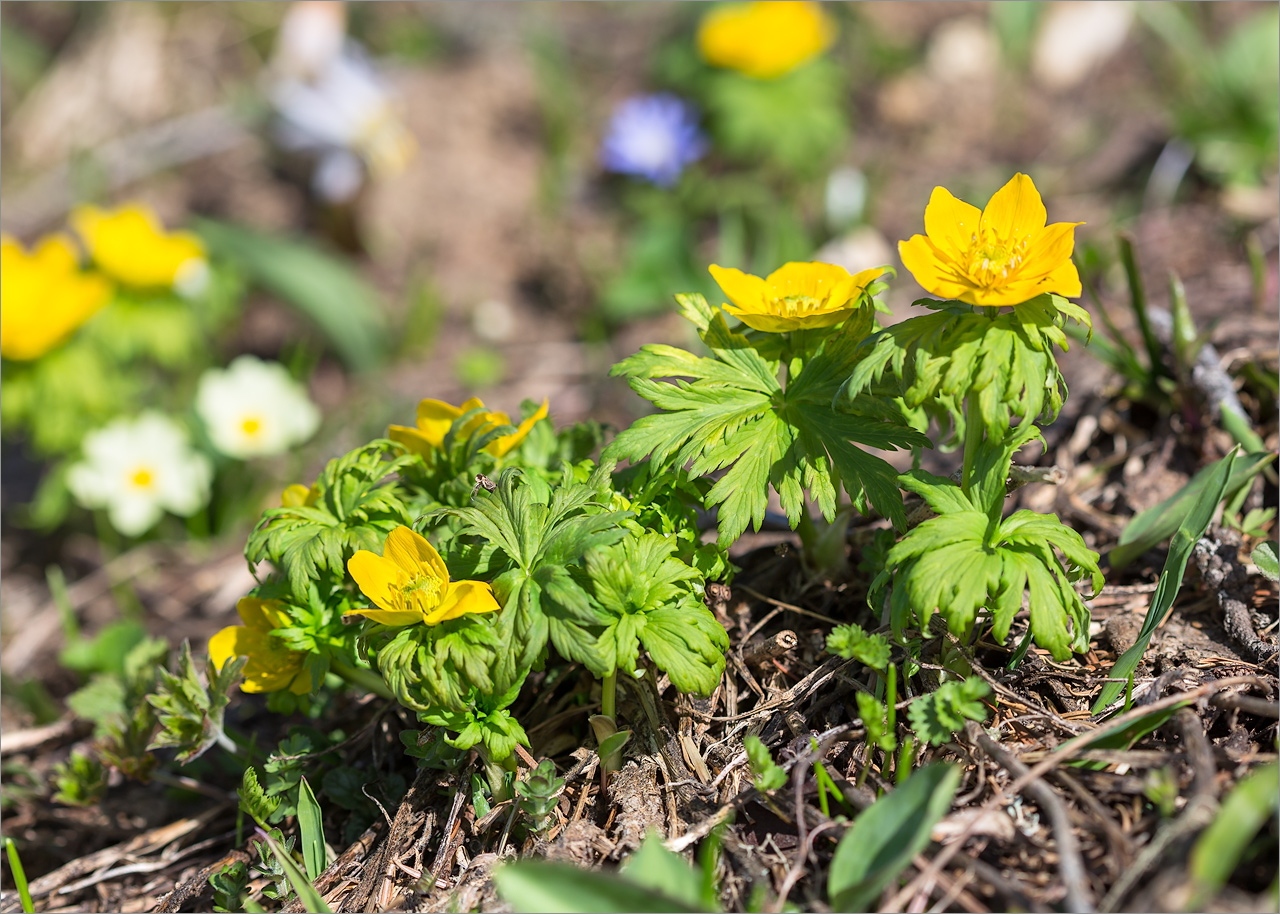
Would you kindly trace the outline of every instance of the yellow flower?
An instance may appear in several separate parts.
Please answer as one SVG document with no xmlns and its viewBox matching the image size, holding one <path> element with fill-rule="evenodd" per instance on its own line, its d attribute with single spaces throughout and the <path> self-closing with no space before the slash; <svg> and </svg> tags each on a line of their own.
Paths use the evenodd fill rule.
<svg viewBox="0 0 1280 914">
<path fill-rule="evenodd" d="M 209 656 L 216 669 L 220 669 L 229 660 L 239 655 L 249 658 L 243 670 L 242 690 L 246 692 L 267 692 L 287 689 L 297 695 L 311 692 L 311 679 L 304 666 L 307 654 L 288 649 L 280 639 L 271 636 L 273 630 L 294 625 L 280 600 L 243 597 L 238 601 L 237 611 L 244 624 L 224 628 L 209 640 Z"/>
<path fill-rule="evenodd" d="M 310 507 L 318 500 L 320 493 L 318 486 L 314 485 L 310 487 L 300 484 L 292 484 L 283 490 L 281 501 L 281 507 Z"/>
<path fill-rule="evenodd" d="M 127 285 L 143 288 L 174 287 L 185 292 L 198 292 L 207 279 L 208 271 L 203 244 L 195 235 L 187 232 L 166 233 L 155 214 L 140 204 L 129 204 L 110 213 L 88 205 L 76 208 L 70 218 L 71 224 L 83 239 L 92 259 L 103 271 Z"/>
<path fill-rule="evenodd" d="M 69 238 L 61 234 L 47 237 L 29 254 L 18 240 L 0 235 L 0 355 L 12 360 L 24 361 L 36 359 L 64 340 L 109 300 L 111 290 L 109 283 L 99 275 L 81 272 Z"/>
<path fill-rule="evenodd" d="M 934 295 L 979 306 L 1013 306 L 1050 291 L 1069 298 L 1081 295 L 1082 285 L 1072 260 L 1074 227 L 1084 223 L 1057 223 L 1046 226 L 1047 212 L 1031 179 L 1020 172 L 992 196 L 984 211 L 959 200 L 942 187 L 935 187 L 925 213 L 926 236 L 918 235 L 898 244 L 901 259 L 920 285 Z"/>
<path fill-rule="evenodd" d="M 773 79 L 784 75 L 827 49 L 835 39 L 836 27 L 817 3 L 799 0 L 785 2 L 757 2 L 728 4 L 714 9 L 703 18 L 696 38 L 702 58 L 714 66 L 734 69 L 757 79 Z"/>
<path fill-rule="evenodd" d="M 733 269 L 711 265 L 710 272 L 734 306 L 724 305 L 726 310 L 754 329 L 771 332 L 784 332 L 801 329 L 830 327 L 842 322 L 856 310 L 861 296 L 867 286 L 885 272 L 885 268 L 868 269 L 852 275 L 838 265 L 813 262 L 793 262 L 785 265 L 764 279 Z"/>
<path fill-rule="evenodd" d="M 381 556 L 366 550 L 358 550 L 348 562 L 348 570 L 363 593 L 381 608 L 351 610 L 386 625 L 401 626 L 420 623 L 431 625 L 467 614 L 491 612 L 500 609 L 489 584 L 476 581 L 450 582 L 447 568 L 437 552 L 426 539 L 408 527 L 400 525 L 388 535 Z"/>
<path fill-rule="evenodd" d="M 417 428 L 394 425 L 389 426 L 388 437 L 412 451 L 423 455 L 442 447 L 444 438 L 453 422 L 468 411 L 485 407 L 481 400 L 473 397 L 457 407 L 439 400 L 423 399 L 417 407 Z M 485 447 L 493 457 L 501 458 L 522 443 L 536 422 L 548 415 L 548 402 L 545 398 L 538 410 L 531 416 L 519 424 L 515 433 L 494 439 Z M 484 428 L 512 424 L 509 416 L 503 412 L 485 411 L 468 421 L 461 430 L 465 438 Z"/>
</svg>

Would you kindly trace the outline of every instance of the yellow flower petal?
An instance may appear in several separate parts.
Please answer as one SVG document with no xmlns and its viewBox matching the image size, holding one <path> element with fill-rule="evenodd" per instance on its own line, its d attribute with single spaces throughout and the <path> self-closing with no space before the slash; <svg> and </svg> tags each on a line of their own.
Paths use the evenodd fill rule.
<svg viewBox="0 0 1280 914">
<path fill-rule="evenodd" d="M 8 236 L 0 236 L 0 355 L 10 360 L 27 361 L 38 358 L 65 340 L 109 300 L 112 290 L 106 279 L 96 274 L 81 272 L 69 238 L 63 235 L 46 237 L 30 254 L 16 240 Z"/>
<path fill-rule="evenodd" d="M 725 310 L 754 329 L 769 332 L 787 332 L 800 329 L 832 327 L 851 316 L 867 286 L 885 272 L 885 268 L 867 269 L 852 276 L 843 268 L 833 264 L 793 262 L 785 265 L 763 280 L 737 270 L 711 266 L 710 272 L 735 305 L 724 305 Z"/>
<path fill-rule="evenodd" d="M 731 68 L 758 79 L 772 79 L 784 75 L 825 50 L 833 41 L 836 35 L 834 24 L 817 3 L 798 0 L 794 2 L 761 2 L 726 4 L 712 9 L 703 19 L 697 35 L 698 48 L 703 59 L 714 66 Z"/>
<path fill-rule="evenodd" d="M 945 187 L 934 187 L 925 211 L 925 226 L 927 237 L 947 255 L 953 257 L 962 257 L 975 240 L 982 223 L 982 210 L 954 197 Z"/>
<path fill-rule="evenodd" d="M 1027 175 L 1019 173 L 994 194 L 983 211 L 980 232 L 991 233 L 1006 241 L 1016 241 L 1045 228 L 1047 220 L 1047 213 L 1040 196 L 1033 183 Z"/>
<path fill-rule="evenodd" d="M 348 570 L 362 593 L 385 611 L 398 611 L 399 604 L 396 598 L 407 581 L 407 576 L 394 562 L 367 550 L 357 550 L 348 561 Z"/>
<path fill-rule="evenodd" d="M 549 401 L 545 398 L 536 412 L 519 424 L 515 433 L 497 438 L 485 448 L 494 456 L 501 458 L 522 443 L 528 435 L 536 423 L 548 415 Z M 504 414 L 493 414 L 504 417 L 502 424 L 511 424 Z"/>
<path fill-rule="evenodd" d="M 709 272 L 733 304 L 747 311 L 757 311 L 763 308 L 767 293 L 767 288 L 765 280 L 734 268 L 723 268 L 713 263 L 709 268 Z"/>
<path fill-rule="evenodd" d="M 282 493 L 281 502 L 281 507 L 309 507 L 314 505 L 319 498 L 320 492 L 318 486 L 314 485 L 308 487 L 301 484 L 294 484 L 287 487 Z"/>
<path fill-rule="evenodd" d="M 204 246 L 195 235 L 185 232 L 166 233 L 153 211 L 139 204 L 129 204 L 110 212 L 91 206 L 80 206 L 73 211 L 69 221 L 84 241 L 92 259 L 102 270 L 125 284 L 142 288 L 171 287 L 185 274 L 205 261 Z"/>
<path fill-rule="evenodd" d="M 838 308 L 847 301 L 851 290 L 851 275 L 843 268 L 832 264 L 818 263 L 789 262 L 768 276 L 766 283 L 769 298 L 784 298 L 790 296 L 806 296 L 821 300 L 828 308 Z"/>
<path fill-rule="evenodd" d="M 397 425 L 390 425 L 388 428 L 387 437 L 405 447 L 408 451 L 425 456 L 440 447 L 443 435 L 438 442 L 418 429 Z"/>
<path fill-rule="evenodd" d="M 416 610 L 392 610 L 368 608 L 360 608 L 347 611 L 352 615 L 361 615 L 385 625 L 399 627 L 425 622 L 423 614 Z"/>
<path fill-rule="evenodd" d="M 476 581 L 460 581 L 449 584 L 440 605 L 424 619 L 427 624 L 434 624 L 472 613 L 484 613 L 496 611 L 500 609 L 489 584 Z"/>
<path fill-rule="evenodd" d="M 445 435 L 454 421 L 465 411 L 442 401 L 431 399 L 423 399 L 419 404 L 417 410 L 417 426 L 421 436 L 435 448 L 441 447 Z"/>
<path fill-rule="evenodd" d="M 216 669 L 221 670 L 227 661 L 237 656 L 235 648 L 237 637 L 237 633 L 244 626 L 229 626 L 222 629 L 209 639 L 208 652 L 210 660 Z"/>
<path fill-rule="evenodd" d="M 305 657 L 303 653 L 291 650 L 271 634 L 272 630 L 290 625 L 290 618 L 281 601 L 244 597 L 237 603 L 237 611 L 245 624 L 223 628 L 210 639 L 208 649 L 211 661 L 216 669 L 220 669 L 231 659 L 238 656 L 247 657 L 240 689 L 246 692 L 266 692 L 287 689 L 303 695 L 311 690 L 310 679 L 304 673 Z"/>
<path fill-rule="evenodd" d="M 447 567 L 433 546 L 422 536 L 406 526 L 400 526 L 391 531 L 386 540 L 383 553 L 384 558 L 392 561 L 411 578 L 415 577 L 424 573 L 442 586 L 447 583 L 449 579 Z"/>
<path fill-rule="evenodd" d="M 1078 272 L 1071 261 L 1074 228 L 1081 223 L 1046 224 L 1047 214 L 1040 195 L 1029 176 L 1017 174 L 994 195 L 982 211 L 953 197 L 945 188 L 935 188 L 925 212 L 926 233 L 898 243 L 901 260 L 920 285 L 933 295 L 979 306 L 1016 306 L 1048 292 L 1074 298 L 1082 293 Z"/>
</svg>

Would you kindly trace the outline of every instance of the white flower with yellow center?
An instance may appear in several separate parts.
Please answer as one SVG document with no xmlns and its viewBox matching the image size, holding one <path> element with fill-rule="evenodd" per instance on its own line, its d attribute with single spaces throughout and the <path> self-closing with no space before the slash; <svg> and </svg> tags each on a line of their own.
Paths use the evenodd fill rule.
<svg viewBox="0 0 1280 914">
<path fill-rule="evenodd" d="M 200 379 L 195 406 L 214 446 L 225 455 L 241 459 L 279 454 L 311 437 L 319 426 L 320 414 L 303 389 L 278 362 L 266 362 L 249 355 L 236 357 L 226 370 L 210 369 Z"/>
<path fill-rule="evenodd" d="M 184 431 L 173 421 L 158 413 L 146 413 L 134 419 L 119 419 L 86 436 L 83 445 L 84 460 L 72 466 L 68 472 L 67 483 L 72 494 L 81 505 L 90 508 L 105 508 L 111 525 L 126 536 L 137 536 L 151 528 L 167 510 L 181 516 L 191 516 L 208 501 L 213 470 L 207 458 L 191 449 Z"/>
</svg>

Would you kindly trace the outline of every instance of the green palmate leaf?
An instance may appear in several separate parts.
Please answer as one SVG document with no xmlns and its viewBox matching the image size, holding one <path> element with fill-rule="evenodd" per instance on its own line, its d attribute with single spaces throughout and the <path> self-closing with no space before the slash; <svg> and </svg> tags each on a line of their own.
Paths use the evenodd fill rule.
<svg viewBox="0 0 1280 914">
<path fill-rule="evenodd" d="M 1119 697 L 1126 680 L 1133 675 L 1156 629 L 1166 617 L 1180 589 L 1187 563 L 1196 544 L 1208 529 L 1218 505 L 1224 497 L 1239 451 L 1238 447 L 1224 458 L 1211 466 L 1212 472 L 1206 477 L 1197 497 L 1174 534 L 1166 560 L 1137 640 L 1116 662 L 1109 673 L 1110 679 L 1091 708 L 1092 713 L 1098 714 Z"/>
<path fill-rule="evenodd" d="M 806 488 L 828 522 L 835 518 L 839 485 L 864 512 L 868 503 L 900 526 L 905 520 L 891 465 L 859 448 L 857 444 L 886 449 L 928 445 L 928 439 L 904 425 L 906 420 L 834 413 L 829 406 L 841 379 L 851 370 L 857 345 L 871 328 L 871 307 L 865 307 L 827 338 L 806 365 L 796 358 L 789 365 L 790 380 L 785 390 L 779 381 L 780 361 L 763 356 L 751 338 L 729 330 L 721 312 L 713 312 L 701 296 L 677 296 L 687 317 L 696 324 L 713 357 L 701 358 L 668 346 L 644 346 L 638 354 L 615 365 L 611 374 L 627 376 L 634 391 L 664 411 L 642 418 L 617 436 L 605 450 L 606 456 L 639 461 L 647 458 L 660 470 L 688 467 L 693 476 L 725 472 L 705 496 L 706 506 L 719 505 L 720 545 L 730 544 L 750 525 L 759 530 L 767 507 L 769 486 L 774 487 L 793 526 L 801 522 Z M 759 344 L 763 350 L 777 341 L 763 340 Z"/>
<path fill-rule="evenodd" d="M 880 892 L 896 878 L 915 856 L 928 846 L 932 828 L 948 811 L 960 780 L 961 770 L 959 766 L 939 762 L 930 764 L 915 772 L 899 787 L 882 797 L 864 811 L 842 838 L 832 859 L 827 889 L 831 908 L 838 911 L 868 910 Z"/>
<path fill-rule="evenodd" d="M 517 745 L 529 746 L 528 737 L 519 722 L 505 709 L 518 697 L 522 680 L 501 694 L 486 694 L 473 690 L 466 708 L 460 711 L 437 709 L 419 713 L 422 720 L 433 725 L 446 727 L 457 732 L 459 736 L 445 739 L 447 743 L 457 749 L 466 750 L 482 743 L 492 760 L 501 761 L 509 757 Z"/>
<path fill-rule="evenodd" d="M 725 664 L 725 654 L 729 647 L 729 640 L 725 630 L 705 606 L 691 598 L 678 605 L 665 607 L 648 614 L 646 627 L 639 637 L 656 665 L 666 672 L 678 689 L 706 697 L 711 694 L 720 680 Z"/>
<path fill-rule="evenodd" d="M 419 625 L 401 627 L 382 632 L 375 630 L 365 636 L 372 644 L 388 633 L 393 637 L 378 647 L 376 661 L 378 669 L 397 700 L 406 707 L 420 711 L 435 709 L 464 710 L 473 688 L 486 693 L 507 690 L 511 679 L 502 679 L 502 656 L 510 651 L 499 627 L 485 615 L 470 614 L 431 626 Z"/>
<path fill-rule="evenodd" d="M 849 402 L 886 378 L 897 383 L 907 408 L 915 408 L 938 401 L 956 404 L 972 396 L 987 428 L 997 438 L 1017 418 L 1027 422 L 1056 419 L 1065 395 L 1065 384 L 1053 354 L 1053 347 L 1069 348 L 1063 325 L 1067 318 L 1088 322 L 1087 312 L 1056 295 L 1044 295 L 1006 312 L 994 313 L 957 302 L 920 301 L 935 313 L 914 317 L 874 334 L 865 342 L 858 362 L 840 390 L 839 398 Z M 965 418 L 953 410 L 952 421 L 961 428 Z"/>
<path fill-rule="evenodd" d="M 107 785 L 107 771 L 98 759 L 78 751 L 73 751 L 67 761 L 56 763 L 51 771 L 54 790 L 53 801 L 69 806 L 87 807 L 98 803 L 105 793 Z"/>
<path fill-rule="evenodd" d="M 247 891 L 249 880 L 248 866 L 242 859 L 223 866 L 220 871 L 209 876 L 208 883 L 214 892 L 213 907 L 215 914 L 229 914 L 233 912 L 245 911 L 249 909 L 242 906 L 241 900 Z"/>
<path fill-rule="evenodd" d="M 715 687 L 723 671 L 729 638 L 692 587 L 702 579 L 697 571 L 675 557 L 676 543 L 656 531 L 628 537 L 616 545 L 591 551 L 586 557 L 586 572 L 599 608 L 599 621 L 605 625 L 597 640 L 610 665 L 609 673 L 621 668 L 634 676 L 640 644 L 680 690 L 708 696 Z"/>
<path fill-rule="evenodd" d="M 169 747 L 178 749 L 177 759 L 184 764 L 197 758 L 215 743 L 230 741 L 223 733 L 223 716 L 229 700 L 228 692 L 239 679 L 247 658 L 242 656 L 228 660 L 219 671 L 206 659 L 205 667 L 208 678 L 208 686 L 196 671 L 192 659 L 189 642 L 183 641 L 176 675 L 164 669 L 159 670 L 160 681 L 154 693 L 145 698 L 156 710 L 161 728 L 149 745 L 149 749 Z"/>
<path fill-rule="evenodd" d="M 379 439 L 330 462 L 315 483 L 319 493 L 313 505 L 267 509 L 246 543 L 245 555 L 251 566 L 268 559 L 286 574 L 296 602 L 306 604 L 311 584 L 327 574 L 336 585 L 346 577 L 345 563 L 358 548 L 380 552 L 387 534 L 398 526 L 410 524 L 412 520 L 393 474 L 414 460 L 404 456 L 388 460 L 385 454 L 398 448 L 393 441 Z"/>
<path fill-rule="evenodd" d="M 243 772 L 241 784 L 237 791 L 240 809 L 248 815 L 264 829 L 269 828 L 269 823 L 282 801 L 277 797 L 269 797 L 262 788 L 258 780 L 256 770 L 249 765 Z"/>
<path fill-rule="evenodd" d="M 1087 647 L 1089 611 L 1073 584 L 1088 574 L 1095 594 L 1104 584 L 1095 553 L 1088 549 L 1079 533 L 1062 525 L 1056 516 L 1022 510 L 1002 520 L 1000 515 L 1013 448 L 1039 434 L 1028 424 L 1006 435 L 1003 443 L 984 442 L 974 463 L 974 479 L 968 494 L 952 481 L 918 470 L 899 477 L 901 486 L 922 496 L 939 515 L 916 526 L 886 554 L 886 566 L 871 587 L 873 594 L 887 581 L 894 583 L 890 599 L 891 623 L 898 636 L 911 624 L 923 631 L 936 609 L 954 634 L 967 638 L 983 608 L 992 612 L 993 635 L 1003 644 L 1026 593 L 1029 597 L 1031 633 L 1035 641 L 1060 660 Z"/>
<path fill-rule="evenodd" d="M 1219 468 L 1228 458 L 1223 458 L 1197 472 L 1189 481 L 1170 498 L 1135 515 L 1122 532 L 1117 545 L 1109 554 L 1109 560 L 1113 568 L 1119 568 L 1174 535 L 1189 512 L 1209 487 Z M 1275 460 L 1275 454 L 1268 452 L 1243 453 L 1234 463 L 1220 498 L 1230 498 L 1251 482 L 1260 471 Z"/>
<path fill-rule="evenodd" d="M 935 691 L 916 698 L 907 708 L 912 728 L 920 739 L 932 745 L 940 745 L 950 739 L 953 733 L 963 728 L 966 719 L 982 722 L 986 717 L 987 709 L 979 700 L 990 693 L 990 687 L 980 679 L 972 678 L 961 681 L 948 681 L 941 684 Z"/>
<path fill-rule="evenodd" d="M 767 793 L 783 786 L 786 781 L 786 772 L 774 760 L 768 748 L 756 734 L 749 734 L 744 741 L 744 744 L 756 789 L 762 793 Z"/>
<path fill-rule="evenodd" d="M 884 671 L 888 665 L 890 657 L 890 645 L 882 635 L 867 633 L 862 627 L 855 624 L 837 625 L 829 634 L 826 641 L 827 650 L 846 659 L 855 659 L 873 669 Z"/>
<path fill-rule="evenodd" d="M 580 662 L 597 675 L 606 675 L 613 667 L 600 648 L 592 628 L 601 623 L 588 594 L 569 572 L 589 550 L 617 542 L 629 532 L 623 524 L 631 515 L 628 511 L 609 510 L 614 496 L 610 482 L 613 464 L 608 462 L 592 472 L 585 482 L 576 482 L 572 468 L 566 467 L 560 485 L 550 486 L 537 477 L 514 468 L 505 469 L 497 480 L 495 492 L 478 496 L 471 507 L 443 509 L 437 515 L 457 517 L 462 532 L 451 548 L 465 549 L 467 537 L 490 544 L 496 550 L 489 564 L 491 573 L 500 573 L 494 582 L 494 593 L 503 608 L 496 621 L 500 639 L 512 648 L 502 651 L 492 675 L 502 682 L 513 681 L 540 660 L 549 639 L 564 657 Z"/>
</svg>

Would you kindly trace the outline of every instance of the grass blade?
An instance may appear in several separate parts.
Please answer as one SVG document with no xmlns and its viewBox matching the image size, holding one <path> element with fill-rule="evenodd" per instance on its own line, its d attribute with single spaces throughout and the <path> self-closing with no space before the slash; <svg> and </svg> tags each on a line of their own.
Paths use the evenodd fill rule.
<svg viewBox="0 0 1280 914">
<path fill-rule="evenodd" d="M 300 781 L 297 808 L 301 848 L 308 879 L 315 880 L 326 867 L 326 853 L 321 808 L 304 775 Z"/>
<path fill-rule="evenodd" d="M 1198 837 L 1190 855 L 1190 874 L 1194 889 L 1185 910 L 1203 910 L 1227 881 L 1244 856 L 1252 839 L 1280 806 L 1280 763 L 1273 762 L 1257 769 L 1240 781 L 1226 797 L 1215 819 Z"/>
<path fill-rule="evenodd" d="M 521 861 L 503 866 L 494 872 L 494 880 L 499 896 L 517 912 L 536 914 L 540 912 L 600 912 L 606 914 L 617 912 L 687 912 L 696 910 L 655 891 L 643 887 L 615 874 L 584 870 L 564 863 L 537 861 Z"/>
<path fill-rule="evenodd" d="M 5 837 L 4 844 L 12 876 L 20 897 L 22 911 L 26 914 L 33 914 L 34 910 L 33 902 L 30 892 L 24 869 L 21 863 L 15 842 L 11 838 Z"/>
<path fill-rule="evenodd" d="M 199 220 L 194 227 L 214 256 L 234 262 L 257 285 L 291 304 L 315 322 L 337 352 L 350 367 L 358 371 L 375 369 L 381 365 L 387 346 L 382 306 L 377 293 L 348 265 L 318 248 L 298 240 L 278 237 L 211 220 Z"/>
<path fill-rule="evenodd" d="M 1211 466 L 1211 471 L 1204 479 L 1194 503 L 1183 519 L 1172 539 L 1168 555 L 1145 619 L 1137 640 L 1116 662 L 1108 675 L 1113 681 L 1107 683 L 1091 709 L 1091 713 L 1098 714 L 1119 696 L 1127 679 L 1133 674 L 1155 631 L 1171 607 L 1180 589 L 1188 560 L 1195 545 L 1207 530 L 1218 505 L 1224 497 L 1240 449 L 1236 448 L 1224 458 Z"/>
<path fill-rule="evenodd" d="M 1147 312 L 1147 302 L 1140 272 L 1137 265 L 1132 239 L 1121 232 L 1118 239 L 1120 255 L 1126 275 L 1130 292 L 1130 302 L 1148 355 L 1150 375 L 1153 378 L 1169 375 L 1163 364 L 1163 348 L 1153 332 Z"/>
<path fill-rule="evenodd" d="M 1223 459 L 1202 469 L 1170 498 L 1134 516 L 1122 532 L 1117 545 L 1108 556 L 1112 569 L 1119 569 L 1147 550 L 1173 535 L 1196 501 L 1203 493 L 1210 478 L 1227 458 Z M 1264 451 L 1247 453 L 1235 463 L 1226 483 L 1222 497 L 1230 497 L 1250 482 L 1256 474 L 1275 459 L 1275 454 Z"/>
</svg>

